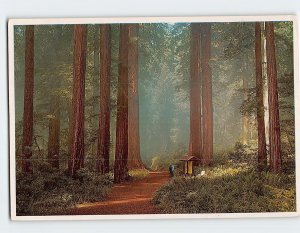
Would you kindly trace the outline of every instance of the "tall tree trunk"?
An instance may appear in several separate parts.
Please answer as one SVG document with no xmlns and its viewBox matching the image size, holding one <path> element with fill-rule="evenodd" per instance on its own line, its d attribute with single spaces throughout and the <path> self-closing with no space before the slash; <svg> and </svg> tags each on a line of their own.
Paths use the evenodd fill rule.
<svg viewBox="0 0 300 233">
<path fill-rule="evenodd" d="M 141 160 L 140 153 L 140 146 L 139 123 L 139 105 L 138 82 L 138 24 L 129 24 L 129 34 L 128 57 L 128 81 L 129 85 L 128 98 L 128 168 L 133 169 L 144 168 Z"/>
<path fill-rule="evenodd" d="M 266 142 L 265 135 L 264 109 L 263 88 L 262 63 L 262 59 L 261 32 L 261 27 L 259 22 L 255 23 L 255 46 L 256 68 L 256 90 L 257 112 L 257 121 L 258 143 L 258 165 L 259 169 L 263 169 L 266 168 L 267 164 Z"/>
<path fill-rule="evenodd" d="M 267 62 L 268 84 L 269 92 L 268 90 L 269 96 L 269 104 L 270 140 L 270 165 L 271 171 L 276 172 L 276 173 L 281 171 L 282 160 L 281 155 L 281 147 L 280 130 L 279 109 L 278 96 L 277 77 L 276 56 L 275 49 L 274 26 L 273 22 L 266 22 L 266 44 Z"/>
<path fill-rule="evenodd" d="M 210 62 L 211 50 L 211 23 L 201 23 L 201 30 L 202 31 L 201 38 L 201 54 L 202 76 L 202 102 L 203 124 L 203 146 L 202 165 L 209 165 L 211 162 L 213 154 L 213 115 L 212 92 L 212 77 L 211 70 L 209 62 Z"/>
<path fill-rule="evenodd" d="M 74 176 L 77 171 L 83 166 L 84 156 L 84 108 L 85 86 L 85 80 L 86 58 L 86 50 L 87 34 L 87 30 L 86 25 L 74 25 L 74 47 L 73 58 L 74 56 L 73 65 L 73 85 L 72 108 L 72 120 L 70 134 L 70 152 L 69 171 L 71 176 Z"/>
<path fill-rule="evenodd" d="M 190 52 L 191 56 L 190 65 L 190 76 L 191 74 L 190 83 L 190 148 L 189 155 L 198 157 L 202 160 L 202 148 L 201 125 L 201 88 L 200 65 L 200 23 L 191 23 L 191 45 Z"/>
<path fill-rule="evenodd" d="M 30 160 L 32 156 L 33 132 L 33 104 L 34 82 L 34 26 L 28 25 L 30 26 L 26 26 L 25 35 L 25 74 L 24 97 L 24 103 L 23 122 L 23 126 L 22 149 L 22 171 L 28 173 L 33 173 L 32 165 Z"/>
<path fill-rule="evenodd" d="M 249 134 L 249 120 L 247 116 L 243 115 L 242 118 L 242 142 L 244 145 L 248 144 Z M 243 89 L 243 100 L 244 102 L 248 100 L 247 86 L 248 88 L 247 81 L 245 75 L 243 75 L 242 83 Z"/>
<path fill-rule="evenodd" d="M 267 72 L 267 64 L 266 45 L 266 36 L 265 23 L 266 22 L 262 23 L 263 28 L 262 39 L 263 49 L 262 47 L 263 57 L 263 78 L 264 82 L 263 91 L 264 105 L 265 113 L 264 117 L 265 125 L 265 132 L 266 144 L 266 148 L 269 148 L 269 112 L 268 93 L 268 84 L 267 79 L 268 81 Z M 268 150 L 267 151 L 268 153 Z"/>
<path fill-rule="evenodd" d="M 128 161 L 128 44 L 129 32 L 127 24 L 121 24 L 120 27 L 119 64 L 118 94 L 117 101 L 117 108 L 116 131 L 116 148 L 115 155 L 114 174 L 114 178 L 115 184 L 124 181 L 128 176 L 127 159 Z"/>
<path fill-rule="evenodd" d="M 49 128 L 48 149 L 48 161 L 52 166 L 54 168 L 59 168 L 59 152 L 60 144 L 59 146 L 60 138 L 60 102 L 59 96 L 55 95 L 51 95 L 50 106 L 50 112 L 52 116 L 50 120 L 49 121 Z"/>
<path fill-rule="evenodd" d="M 100 105 L 99 128 L 98 148 L 97 155 L 98 158 L 97 163 L 97 171 L 104 174 L 109 172 L 109 162 L 110 140 L 110 85 L 111 63 L 111 29 L 109 25 L 101 25 L 100 28 Z"/>
</svg>

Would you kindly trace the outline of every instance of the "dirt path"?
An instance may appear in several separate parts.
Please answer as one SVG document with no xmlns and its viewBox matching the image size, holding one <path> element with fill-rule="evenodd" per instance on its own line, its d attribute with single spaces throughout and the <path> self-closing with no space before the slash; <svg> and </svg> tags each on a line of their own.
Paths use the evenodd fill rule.
<svg viewBox="0 0 300 233">
<path fill-rule="evenodd" d="M 71 211 L 69 214 L 74 215 L 99 215 L 122 214 L 156 214 L 160 212 L 154 205 L 150 203 L 155 191 L 169 180 L 169 176 L 167 172 L 151 172 L 148 176 L 140 180 L 133 181 L 120 184 L 113 187 L 106 201 L 90 203 L 86 203 L 78 205 L 73 209 Z"/>
</svg>

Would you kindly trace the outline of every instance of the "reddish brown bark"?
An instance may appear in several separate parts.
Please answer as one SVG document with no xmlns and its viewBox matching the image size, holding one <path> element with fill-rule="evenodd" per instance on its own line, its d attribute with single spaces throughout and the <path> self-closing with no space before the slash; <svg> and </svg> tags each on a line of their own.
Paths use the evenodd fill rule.
<svg viewBox="0 0 300 233">
<path fill-rule="evenodd" d="M 54 169 L 55 168 L 59 168 L 59 152 L 60 144 L 59 146 L 60 138 L 60 107 L 59 98 L 57 95 L 53 95 L 52 97 L 51 95 L 50 106 L 50 113 L 52 116 L 50 120 L 49 121 L 49 128 L 48 149 L 48 161 Z"/>
<path fill-rule="evenodd" d="M 100 106 L 99 127 L 99 131 L 98 146 L 97 157 L 98 157 L 96 170 L 104 174 L 109 172 L 110 133 L 110 85 L 111 63 L 111 29 L 109 25 L 101 25 L 100 28 Z"/>
<path fill-rule="evenodd" d="M 201 51 L 202 79 L 202 98 L 203 130 L 203 145 L 202 164 L 207 165 L 211 164 L 213 153 L 213 115 L 212 92 L 212 77 L 210 65 L 209 63 L 211 55 L 211 23 L 201 23 Z"/>
<path fill-rule="evenodd" d="M 268 91 L 269 97 L 268 95 L 269 109 L 269 119 L 270 147 L 270 167 L 271 171 L 276 172 L 276 173 L 281 171 L 282 162 L 281 153 L 280 125 L 279 114 L 278 92 L 277 81 L 277 73 L 276 60 L 275 45 L 274 30 L 274 26 L 273 22 L 266 22 L 266 43 L 267 63 L 268 85 Z"/>
<path fill-rule="evenodd" d="M 32 173 L 32 165 L 30 160 L 32 156 L 33 132 L 33 105 L 34 83 L 34 26 L 26 26 L 25 35 L 25 75 L 24 98 L 24 105 L 23 120 L 22 155 L 22 171 L 28 173 Z"/>
<path fill-rule="evenodd" d="M 127 24 L 121 24 L 120 27 L 119 55 L 119 72 L 118 85 L 117 108 L 116 131 L 116 148 L 115 155 L 114 174 L 114 178 L 115 184 L 126 180 L 128 176 L 127 159 L 128 161 L 128 43 L 129 33 Z"/>
<path fill-rule="evenodd" d="M 189 148 L 190 148 L 189 154 L 192 156 L 195 156 L 202 159 L 202 152 L 201 154 L 202 149 L 201 126 L 201 89 L 200 66 L 200 23 L 191 23 L 191 45 L 190 52 L 191 56 L 190 67 L 190 76 L 191 74 L 190 83 L 190 144 Z"/>
<path fill-rule="evenodd" d="M 128 98 L 128 169 L 134 169 L 145 168 L 141 160 L 140 153 L 140 146 L 139 123 L 139 105 L 138 82 L 138 24 L 129 24 L 129 34 L 128 57 L 128 81 L 129 85 Z"/>
<path fill-rule="evenodd" d="M 85 80 L 86 58 L 86 50 L 87 30 L 86 25 L 74 25 L 74 36 L 73 69 L 73 85 L 72 108 L 72 120 L 70 132 L 70 152 L 69 171 L 71 176 L 74 176 L 79 169 L 83 166 L 84 156 L 84 108 L 85 86 Z"/>
<path fill-rule="evenodd" d="M 258 143 L 258 169 L 262 169 L 266 168 L 267 164 L 266 140 L 265 133 L 264 109 L 263 88 L 264 82 L 263 84 L 262 67 L 262 56 L 261 33 L 261 28 L 260 23 L 257 22 L 255 25 L 255 47 L 256 69 L 256 90 L 257 112 L 257 121 Z"/>
</svg>

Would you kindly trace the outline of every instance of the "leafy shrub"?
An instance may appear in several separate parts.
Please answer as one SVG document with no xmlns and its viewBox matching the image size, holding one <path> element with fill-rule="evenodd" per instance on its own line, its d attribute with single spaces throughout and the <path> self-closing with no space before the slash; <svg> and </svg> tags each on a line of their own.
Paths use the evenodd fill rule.
<svg viewBox="0 0 300 233">
<path fill-rule="evenodd" d="M 43 164 L 40 168 L 43 169 L 37 171 L 32 175 L 20 173 L 17 174 L 17 185 L 16 189 L 17 193 L 17 215 L 48 215 L 62 213 L 67 208 L 69 208 L 79 203 L 97 201 L 103 200 L 109 191 L 112 184 L 112 181 L 109 175 L 104 176 L 84 169 L 81 169 L 74 178 L 69 177 L 66 173 L 60 172 L 56 170 L 46 169 Z"/>
<path fill-rule="evenodd" d="M 277 175 L 265 173 L 260 173 L 251 169 L 242 170 L 230 169 L 223 169 L 219 168 L 212 171 L 205 176 L 199 177 L 180 177 L 174 179 L 159 189 L 156 193 L 152 201 L 155 204 L 166 213 L 236 213 L 259 212 L 290 211 L 295 211 L 295 202 L 294 177 L 283 175 Z"/>
</svg>

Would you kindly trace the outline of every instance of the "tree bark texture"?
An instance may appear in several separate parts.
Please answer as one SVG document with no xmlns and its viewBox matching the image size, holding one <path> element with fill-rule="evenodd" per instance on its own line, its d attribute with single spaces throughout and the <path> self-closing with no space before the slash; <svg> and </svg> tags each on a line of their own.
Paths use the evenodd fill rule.
<svg viewBox="0 0 300 233">
<path fill-rule="evenodd" d="M 30 160 L 32 156 L 33 150 L 32 146 L 33 144 L 33 105 L 34 83 L 34 26 L 28 25 L 25 31 L 25 74 L 24 97 L 24 105 L 23 120 L 22 155 L 22 171 L 28 173 L 33 173 L 32 165 Z"/>
<path fill-rule="evenodd" d="M 129 34 L 128 57 L 128 81 L 129 85 L 128 96 L 128 169 L 139 169 L 144 168 L 141 158 L 140 153 L 140 146 L 139 123 L 139 104 L 138 81 L 138 24 L 129 24 Z"/>
<path fill-rule="evenodd" d="M 262 58 L 261 31 L 261 27 L 259 22 L 258 22 L 256 23 L 255 24 L 255 46 L 256 68 L 256 98 L 257 104 L 257 122 L 258 144 L 258 165 L 259 169 L 263 169 L 266 168 L 267 164 L 266 140 L 265 136 L 265 132 L 264 109 L 263 88 L 264 82 L 263 84 L 262 67 Z"/>
<path fill-rule="evenodd" d="M 270 167 L 271 171 L 277 173 L 281 171 L 282 162 L 281 153 L 280 125 L 279 114 L 278 92 L 277 79 L 276 55 L 275 50 L 274 26 L 273 22 L 266 22 L 266 42 L 267 64 L 268 82 L 268 86 L 269 92 L 268 90 L 269 98 L 268 96 L 269 104 L 269 119 L 270 127 L 269 125 L 270 135 Z"/>
<path fill-rule="evenodd" d="M 190 67 L 190 76 L 191 74 L 190 81 L 190 144 L 189 149 L 190 147 L 189 155 L 198 157 L 202 160 L 202 149 L 201 126 L 201 88 L 200 65 L 200 23 L 191 23 L 191 45 L 190 52 L 191 56 Z"/>
<path fill-rule="evenodd" d="M 128 48 L 129 32 L 127 24 L 121 24 L 120 27 L 119 55 L 119 70 L 117 102 L 117 108 L 116 131 L 116 149 L 115 154 L 114 175 L 114 179 L 115 183 L 119 183 L 125 181 L 128 176 L 127 159 L 128 161 Z"/>
<path fill-rule="evenodd" d="M 69 171 L 71 176 L 74 176 L 79 169 L 83 166 L 84 160 L 84 108 L 85 86 L 86 55 L 87 31 L 86 25 L 74 25 L 74 35 L 73 68 L 73 85 L 72 108 L 72 121 L 70 133 L 70 152 Z"/>
<path fill-rule="evenodd" d="M 202 119 L 203 125 L 203 136 L 202 134 L 203 141 L 203 145 L 202 164 L 207 165 L 211 164 L 213 153 L 213 115 L 212 92 L 212 76 L 211 69 L 209 64 L 211 55 L 211 23 L 201 23 L 201 55 L 202 77 L 202 107 L 203 121 Z"/>
<path fill-rule="evenodd" d="M 263 22 L 262 25 L 263 30 L 262 37 L 262 43 L 263 47 L 262 49 L 263 57 L 263 78 L 264 82 L 263 91 L 264 104 L 265 114 L 264 113 L 265 129 L 266 147 L 267 148 L 269 148 L 269 112 L 268 93 L 268 84 L 267 79 L 268 81 L 267 72 L 267 64 L 266 45 L 266 37 L 265 22 Z M 268 151 L 267 149 L 267 153 L 268 155 Z"/>
<path fill-rule="evenodd" d="M 109 172 L 110 133 L 110 87 L 111 65 L 111 29 L 110 25 L 101 25 L 100 28 L 100 104 L 99 127 L 99 131 L 98 146 L 97 157 L 98 157 L 96 170 L 104 174 Z"/>
</svg>

